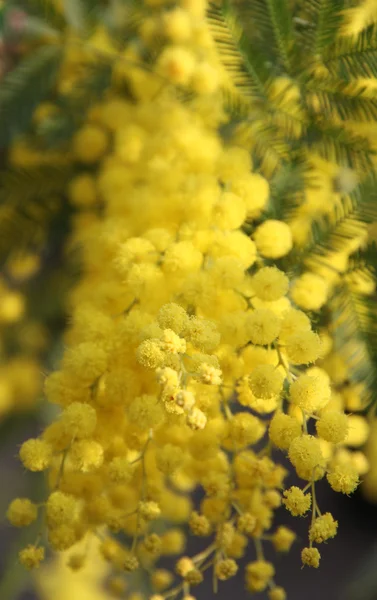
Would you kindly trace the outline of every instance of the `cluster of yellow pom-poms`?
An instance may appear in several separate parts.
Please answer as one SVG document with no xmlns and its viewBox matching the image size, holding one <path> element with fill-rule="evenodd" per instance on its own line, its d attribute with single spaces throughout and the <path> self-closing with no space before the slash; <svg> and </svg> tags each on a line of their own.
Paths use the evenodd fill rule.
<svg viewBox="0 0 377 600">
<path fill-rule="evenodd" d="M 362 454 L 351 453 L 345 446 L 352 442 L 352 428 L 361 429 L 345 414 L 346 402 L 332 387 L 334 357 L 329 334 L 313 329 L 308 311 L 317 310 L 327 301 L 328 285 L 324 278 L 309 271 L 291 281 L 273 262 L 290 254 L 294 240 L 288 223 L 262 217 L 269 200 L 269 183 L 254 170 L 247 149 L 224 143 L 217 131 L 225 119 L 217 89 L 222 76 L 215 60 L 209 34 L 203 23 L 204 2 L 185 0 L 180 8 L 165 14 L 162 22 L 169 40 L 156 63 L 156 75 L 125 61 L 118 76 L 126 78 L 137 101 L 127 101 L 115 92 L 94 108 L 72 142 L 72 155 L 82 171 L 69 183 L 69 200 L 80 209 L 71 242 L 82 247 L 84 276 L 72 294 L 72 323 L 66 335 L 66 349 L 59 369 L 46 377 L 45 390 L 48 401 L 59 406 L 61 415 L 36 438 L 26 441 L 20 449 L 20 461 L 31 471 L 47 471 L 51 491 L 45 503 L 38 507 L 25 498 L 14 499 L 7 513 L 15 526 L 28 526 L 41 512 L 51 548 L 68 554 L 70 567 L 80 569 L 86 557 L 76 558 L 75 547 L 83 540 L 99 539 L 101 556 L 113 567 L 112 591 L 122 594 L 129 573 L 144 569 L 152 600 L 178 597 L 194 600 L 191 589 L 200 584 L 207 569 L 212 569 L 215 582 L 231 578 L 239 571 L 238 560 L 256 548 L 245 569 L 246 590 L 253 592 L 268 590 L 270 600 L 285 600 L 285 591 L 275 584 L 275 568 L 264 556 L 264 544 L 272 544 L 277 552 L 287 552 L 297 536 L 286 527 L 273 528 L 274 513 L 282 504 L 294 517 L 312 513 L 307 546 L 302 551 L 302 563 L 318 568 L 320 556 L 317 546 L 336 535 L 337 523 L 330 513 L 321 513 L 315 495 L 316 482 L 324 478 L 335 492 L 353 493 L 366 466 Z M 34 568 L 44 559 L 45 547 L 39 542 L 20 551 L 20 561 L 28 568 Z M 286 484 L 287 473 L 273 447 L 285 453 L 302 481 L 302 487 Z M 186 529 L 205 542 L 202 551 L 192 557 L 185 554 Z M 193 88 L 200 95 L 183 105 L 171 83 Z M 175 572 L 158 567 L 160 557 L 176 556 Z M 147 45 L 156 25 L 152 19 L 143 25 L 141 37 Z M 202 489 L 202 500 L 195 506 L 192 491 Z"/>
</svg>

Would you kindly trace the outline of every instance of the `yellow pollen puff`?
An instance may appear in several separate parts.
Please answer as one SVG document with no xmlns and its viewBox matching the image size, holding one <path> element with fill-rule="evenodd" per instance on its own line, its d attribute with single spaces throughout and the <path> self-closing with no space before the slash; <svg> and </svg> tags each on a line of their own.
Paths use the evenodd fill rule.
<svg viewBox="0 0 377 600">
<path fill-rule="evenodd" d="M 243 171 L 242 175 L 232 180 L 232 191 L 237 194 L 244 200 L 246 205 L 247 215 L 250 218 L 256 218 L 261 214 L 267 203 L 269 196 L 269 184 L 267 180 L 259 174 L 255 173 L 246 174 Z"/>
<path fill-rule="evenodd" d="M 88 174 L 77 175 L 70 183 L 68 190 L 69 201 L 75 206 L 82 208 L 87 208 L 96 204 L 97 200 L 97 190 L 94 178 Z"/>
<path fill-rule="evenodd" d="M 177 354 L 181 353 L 182 354 L 186 352 L 186 341 L 178 336 L 173 330 L 169 329 L 165 329 L 162 334 L 161 345 L 162 350 L 168 354 Z"/>
<path fill-rule="evenodd" d="M 216 328 L 216 324 L 208 320 L 195 316 L 190 318 L 184 331 L 184 337 L 199 350 L 206 352 L 213 352 L 218 346 L 220 342 L 220 335 Z"/>
<path fill-rule="evenodd" d="M 112 459 L 108 466 L 108 473 L 111 480 L 118 483 L 127 483 L 131 480 L 133 473 L 133 468 L 127 458 L 123 456 L 119 456 Z"/>
<path fill-rule="evenodd" d="M 220 77 L 218 69 L 217 69 L 207 62 L 202 62 L 196 66 L 192 78 L 191 85 L 194 91 L 199 94 L 203 95 L 212 94 L 218 90 L 220 81 Z"/>
<path fill-rule="evenodd" d="M 239 516 L 237 520 L 237 528 L 240 533 L 244 533 L 248 535 L 252 535 L 256 529 L 257 521 L 256 517 L 252 514 L 247 512 Z"/>
<path fill-rule="evenodd" d="M 141 517 L 147 521 L 155 520 L 160 516 L 161 510 L 158 504 L 154 501 L 140 501 L 138 507 L 138 511 Z"/>
<path fill-rule="evenodd" d="M 175 566 L 175 569 L 178 575 L 185 577 L 187 574 L 189 572 L 195 568 L 195 566 L 191 558 L 187 556 L 182 556 L 177 562 Z"/>
<path fill-rule="evenodd" d="M 151 554 L 155 555 L 159 553 L 162 545 L 161 539 L 157 534 L 153 533 L 144 538 L 143 543 L 144 546 L 147 551 Z"/>
<path fill-rule="evenodd" d="M 192 21 L 190 15 L 186 10 L 180 8 L 176 8 L 167 12 L 166 12 L 162 19 L 163 25 L 163 29 L 165 36 L 175 43 L 179 43 L 186 42 L 191 37 L 192 31 Z"/>
<path fill-rule="evenodd" d="M 26 568 L 30 570 L 34 569 L 39 567 L 41 562 L 44 560 L 45 555 L 45 551 L 43 547 L 39 547 L 34 545 L 30 545 L 25 548 L 19 552 L 19 560 L 21 564 Z"/>
<path fill-rule="evenodd" d="M 346 444 L 352 448 L 356 448 L 363 445 L 367 440 L 369 435 L 370 427 L 366 418 L 360 415 L 348 415 L 348 432 L 346 440 Z"/>
<path fill-rule="evenodd" d="M 198 371 L 198 375 L 201 382 L 208 385 L 221 385 L 222 381 L 222 374 L 221 370 L 213 366 L 206 363 L 202 363 L 199 367 Z"/>
<path fill-rule="evenodd" d="M 46 515 L 48 526 L 54 528 L 63 525 L 71 525 L 76 519 L 78 512 L 78 501 L 74 496 L 65 493 L 58 490 L 59 491 L 52 492 L 49 496 L 46 503 Z"/>
<path fill-rule="evenodd" d="M 280 371 L 272 365 L 266 364 L 268 365 L 260 365 L 255 368 L 249 377 L 249 383 L 252 393 L 258 398 L 265 399 L 269 399 L 277 395 L 281 392 L 284 382 L 284 378 Z"/>
<path fill-rule="evenodd" d="M 89 440 L 85 439 L 83 440 L 78 440 L 71 445 L 69 455 L 73 465 L 82 472 L 89 472 L 94 470 L 100 468 L 103 463 L 104 457 L 104 451 L 102 446 L 94 440 Z"/>
<path fill-rule="evenodd" d="M 191 430 L 200 430 L 204 429 L 207 423 L 207 418 L 203 411 L 197 407 L 195 405 L 189 413 L 187 417 L 187 423 Z"/>
<path fill-rule="evenodd" d="M 310 311 L 317 311 L 326 303 L 329 290 L 328 282 L 320 276 L 313 273 L 307 272 L 300 276 L 293 284 L 291 292 L 291 298 L 298 307 Z"/>
<path fill-rule="evenodd" d="M 331 513 L 326 513 L 316 518 L 314 522 L 311 526 L 309 530 L 309 538 L 311 542 L 320 543 L 336 536 L 338 526 L 338 522 L 334 520 L 333 515 L 332 517 Z"/>
<path fill-rule="evenodd" d="M 295 438 L 289 447 L 288 455 L 290 460 L 295 467 L 299 477 L 307 480 L 323 478 L 324 472 L 325 461 L 322 454 L 319 440 L 313 436 L 305 434 L 300 437 Z"/>
<path fill-rule="evenodd" d="M 162 306 L 158 312 L 157 317 L 158 323 L 162 329 L 170 329 L 174 331 L 178 335 L 187 327 L 189 320 L 187 313 L 184 308 L 179 305 L 175 303 L 170 303 Z"/>
<path fill-rule="evenodd" d="M 268 592 L 268 596 L 269 600 L 286 600 L 287 596 L 285 591 L 282 587 L 278 586 L 276 586 Z"/>
<path fill-rule="evenodd" d="M 318 335 L 311 331 L 304 331 L 293 334 L 285 340 L 285 348 L 289 361 L 296 365 L 305 364 L 309 364 L 315 362 L 321 355 L 321 341 Z"/>
<path fill-rule="evenodd" d="M 171 245 L 166 249 L 162 266 L 163 270 L 168 274 L 182 276 L 182 274 L 191 272 L 200 269 L 202 263 L 203 257 L 202 253 L 196 248 L 192 242 L 188 241 L 182 241 Z"/>
<path fill-rule="evenodd" d="M 246 332 L 253 344 L 260 345 L 266 345 L 270 344 L 279 336 L 281 321 L 270 309 L 256 309 L 247 316 L 246 325 Z"/>
<path fill-rule="evenodd" d="M 20 449 L 19 454 L 20 459 L 25 468 L 31 471 L 37 472 L 46 470 L 50 465 L 52 457 L 52 450 L 51 445 L 42 439 L 29 439 L 23 443 Z"/>
<path fill-rule="evenodd" d="M 246 587 L 248 591 L 253 592 L 257 592 L 264 591 L 275 573 L 274 567 L 271 563 L 264 560 L 258 560 L 251 563 L 248 563 L 245 570 L 246 574 Z"/>
<path fill-rule="evenodd" d="M 348 431 L 348 418 L 344 413 L 337 411 L 326 411 L 316 423 L 316 429 L 319 436 L 323 439 L 334 444 L 342 443 L 346 439 Z"/>
<path fill-rule="evenodd" d="M 305 494 L 301 489 L 296 486 L 292 486 L 292 487 L 284 491 L 283 495 L 284 497 L 282 501 L 288 511 L 294 516 L 303 516 L 310 509 L 311 503 L 311 494 L 309 493 Z"/>
<path fill-rule="evenodd" d="M 153 588 L 159 590 L 163 590 L 167 588 L 172 583 L 173 579 L 173 574 L 169 571 L 165 569 L 155 569 L 151 574 L 151 581 Z"/>
<path fill-rule="evenodd" d="M 215 569 L 215 573 L 219 580 L 225 580 L 229 579 L 234 576 L 235 576 L 238 570 L 238 566 L 234 559 L 228 559 L 230 558 L 221 560 L 216 564 Z"/>
<path fill-rule="evenodd" d="M 194 535 L 199 536 L 206 536 L 210 534 L 211 530 L 211 526 L 209 521 L 206 516 L 200 514 L 196 512 L 193 512 L 190 517 L 189 524 L 190 529 Z"/>
<path fill-rule="evenodd" d="M 219 199 L 214 207 L 213 218 L 213 222 L 215 226 L 221 228 L 219 229 L 228 230 L 239 229 L 247 217 L 246 205 L 242 198 L 231 192 L 224 192 Z"/>
<path fill-rule="evenodd" d="M 66 432 L 70 434 L 72 438 L 80 439 L 89 437 L 94 433 L 97 423 L 97 415 L 96 410 L 92 407 L 90 405 L 78 402 L 74 402 L 64 410 L 61 416 L 61 422 Z"/>
<path fill-rule="evenodd" d="M 91 342 L 83 342 L 74 347 L 68 349 L 64 356 L 63 362 L 63 366 L 73 377 L 87 385 L 93 384 L 106 370 L 107 364 L 107 355 L 104 349 L 99 346 L 98 343 Z"/>
<path fill-rule="evenodd" d="M 331 391 L 329 385 L 318 377 L 302 374 L 290 386 L 290 401 L 308 413 L 313 413 L 323 408 L 330 401 Z"/>
<path fill-rule="evenodd" d="M 296 534 L 288 528 L 284 526 L 280 526 L 273 534 L 271 539 L 274 547 L 276 551 L 281 552 L 288 552 L 296 538 Z"/>
<path fill-rule="evenodd" d="M 139 346 L 136 351 L 136 358 L 139 363 L 145 367 L 152 369 L 156 369 L 162 365 L 165 359 L 165 354 L 161 346 L 161 343 L 159 339 L 145 339 Z"/>
<path fill-rule="evenodd" d="M 167 475 L 174 473 L 181 465 L 184 459 L 184 455 L 183 451 L 179 446 L 171 444 L 167 444 L 156 451 L 156 464 L 159 470 L 163 473 Z"/>
<path fill-rule="evenodd" d="M 100 160 L 106 152 L 108 148 L 109 141 L 107 133 L 101 128 L 92 124 L 86 124 L 76 133 L 73 139 L 73 151 L 76 158 L 81 162 L 87 164 L 92 164 Z"/>
<path fill-rule="evenodd" d="M 126 557 L 125 558 L 123 564 L 123 568 L 125 572 L 132 572 L 136 571 L 139 567 L 139 562 L 136 556 L 131 555 Z"/>
<path fill-rule="evenodd" d="M 284 342 L 288 338 L 294 334 L 298 332 L 306 332 L 311 330 L 311 323 L 309 317 L 303 312 L 294 308 L 290 308 L 283 313 L 282 318 L 281 327 L 279 335 L 279 340 Z"/>
<path fill-rule="evenodd" d="M 293 440 L 301 435 L 301 423 L 295 418 L 282 412 L 275 412 L 275 413 L 270 423 L 269 430 L 269 436 L 272 443 L 280 449 L 288 450 Z"/>
<path fill-rule="evenodd" d="M 254 233 L 254 239 L 258 252 L 263 256 L 267 258 L 280 258 L 289 253 L 293 246 L 292 233 L 289 225 L 281 221 L 275 220 L 267 220 L 256 229 Z"/>
<path fill-rule="evenodd" d="M 131 423 L 135 424 L 139 428 L 144 430 L 158 425 L 164 419 L 164 410 L 162 405 L 158 401 L 156 396 L 148 395 L 145 394 L 134 399 L 130 404 L 128 408 L 128 418 Z"/>
<path fill-rule="evenodd" d="M 7 518 L 11 524 L 17 527 L 23 527 L 29 525 L 36 520 L 38 513 L 38 509 L 36 505 L 26 498 L 17 498 L 13 500 L 9 506 L 6 514 Z"/>
<path fill-rule="evenodd" d="M 176 46 L 167 46 L 164 49 L 158 59 L 158 67 L 161 74 L 174 83 L 180 85 L 187 85 L 190 81 L 195 69 L 195 59 L 193 54 L 188 50 L 182 47 Z"/>
<path fill-rule="evenodd" d="M 226 448 L 233 449 L 233 447 L 239 448 L 243 448 L 252 444 L 254 444 L 262 438 L 265 431 L 265 427 L 262 421 L 253 415 L 247 412 L 240 412 L 234 415 L 229 424 L 228 437 L 224 441 L 224 445 Z"/>
<path fill-rule="evenodd" d="M 289 285 L 289 281 L 286 275 L 281 271 L 275 267 L 264 267 L 255 274 L 252 279 L 252 287 L 257 297 L 265 301 L 275 301 L 279 299 L 287 293 Z"/>
<path fill-rule="evenodd" d="M 355 467 L 351 464 L 337 464 L 327 475 L 327 480 L 333 490 L 348 495 L 355 491 L 359 483 L 358 473 Z"/>
<path fill-rule="evenodd" d="M 301 556 L 301 558 L 303 565 L 312 566 L 310 567 L 318 568 L 319 566 L 321 556 L 317 548 L 309 547 L 302 549 Z"/>
</svg>

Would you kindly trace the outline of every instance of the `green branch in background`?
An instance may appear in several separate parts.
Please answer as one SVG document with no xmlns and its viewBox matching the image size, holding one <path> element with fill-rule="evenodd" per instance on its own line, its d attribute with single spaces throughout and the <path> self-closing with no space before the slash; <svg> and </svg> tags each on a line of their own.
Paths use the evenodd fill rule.
<svg viewBox="0 0 377 600">
<path fill-rule="evenodd" d="M 0 147 L 6 147 L 19 134 L 24 132 L 30 122 L 34 110 L 52 88 L 56 80 L 62 58 L 62 47 L 54 45 L 46 45 L 37 49 L 29 56 L 23 59 L 19 65 L 12 71 L 8 75 L 2 83 L 0 91 Z"/>
</svg>

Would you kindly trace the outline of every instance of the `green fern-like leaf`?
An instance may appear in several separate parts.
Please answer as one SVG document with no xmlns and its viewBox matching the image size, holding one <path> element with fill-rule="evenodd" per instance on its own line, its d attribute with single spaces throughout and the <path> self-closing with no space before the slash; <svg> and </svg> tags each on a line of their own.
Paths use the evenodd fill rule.
<svg viewBox="0 0 377 600">
<path fill-rule="evenodd" d="M 362 384 L 363 390 L 363 400 L 365 408 L 372 405 L 377 406 L 377 322 L 376 299 L 353 292 L 346 284 L 342 284 L 337 289 L 330 306 L 335 349 L 344 359 L 348 368 L 347 372 L 349 381 L 355 384 Z"/>
<path fill-rule="evenodd" d="M 323 58 L 325 65 L 333 75 L 340 77 L 347 80 L 358 77 L 377 77 L 377 26 L 373 25 L 356 37 L 343 37 L 338 40 L 327 48 Z"/>
<path fill-rule="evenodd" d="M 228 2 L 224 2 L 221 6 L 214 4 L 210 4 L 207 17 L 213 36 L 216 42 L 223 63 L 231 77 L 234 88 L 247 98 L 262 101 L 266 101 L 266 97 L 265 82 L 267 78 L 266 71 L 261 57 L 251 55 L 248 51 L 246 37 L 236 15 Z"/>
<path fill-rule="evenodd" d="M 309 148 L 327 160 L 362 171 L 366 172 L 370 171 L 372 164 L 372 157 L 375 153 L 371 148 L 368 140 L 361 136 L 356 135 L 346 130 L 341 126 L 335 125 L 330 121 L 326 121 L 321 119 L 314 122 L 308 129 L 306 141 Z"/>
<path fill-rule="evenodd" d="M 299 26 L 301 25 L 302 33 L 300 38 L 304 47 L 310 55 L 314 55 L 321 56 L 327 47 L 335 42 L 337 36 L 342 18 L 341 12 L 344 8 L 345 3 L 344 0 L 308 0 L 302 5 L 303 11 L 303 18 L 296 21 Z"/>
<path fill-rule="evenodd" d="M 293 18 L 287 2 L 279 0 L 266 0 L 265 3 L 270 17 L 271 29 L 274 35 L 275 43 L 278 50 L 278 54 L 281 58 L 284 69 L 289 73 L 291 72 L 291 56 L 294 49 L 293 22 Z"/>
<path fill-rule="evenodd" d="M 327 260 L 327 255 L 332 252 L 339 252 L 345 249 L 351 240 L 364 234 L 364 223 L 370 223 L 377 218 L 377 190 L 374 184 L 375 178 L 371 177 L 349 195 L 343 195 L 334 205 L 330 213 L 319 217 L 312 222 L 310 238 L 304 248 L 297 249 L 291 255 L 289 260 L 295 271 L 307 268 L 314 268 L 320 264 L 325 265 L 329 270 L 334 268 Z"/>
<path fill-rule="evenodd" d="M 38 19 L 47 24 L 52 28 L 58 31 L 63 31 L 66 25 L 66 21 L 63 15 L 57 7 L 57 3 L 52 0 L 9 0 L 9 9 L 13 6 L 18 9 L 22 9 L 30 16 Z"/>
<path fill-rule="evenodd" d="M 355 272 L 366 272 L 370 274 L 374 277 L 377 277 L 377 245 L 376 240 L 368 243 L 365 247 L 359 249 L 355 252 L 349 257 L 347 272 L 346 274 L 351 274 Z"/>
<path fill-rule="evenodd" d="M 52 219 L 63 210 L 69 210 L 61 195 L 71 175 L 70 169 L 46 166 L 32 169 L 8 169 L 0 174 L 0 264 L 4 262 L 13 251 L 32 245 L 43 243 Z"/>
<path fill-rule="evenodd" d="M 3 80 L 0 91 L 0 147 L 5 146 L 18 134 L 23 132 L 28 127 L 34 110 L 51 89 L 55 81 L 62 56 L 62 49 L 57 46 L 43 46 L 33 52 L 30 56 L 26 58 Z"/>
</svg>

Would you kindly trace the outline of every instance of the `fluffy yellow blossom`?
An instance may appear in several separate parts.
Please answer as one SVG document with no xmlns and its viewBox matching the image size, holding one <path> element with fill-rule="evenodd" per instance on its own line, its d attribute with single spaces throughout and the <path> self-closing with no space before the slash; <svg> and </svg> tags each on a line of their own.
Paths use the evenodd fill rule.
<svg viewBox="0 0 377 600">
<path fill-rule="evenodd" d="M 272 301 L 277 300 L 287 293 L 289 285 L 289 281 L 285 273 L 274 267 L 264 267 L 255 274 L 252 279 L 252 286 L 254 291 L 258 298 L 267 301 Z"/>
<path fill-rule="evenodd" d="M 36 505 L 26 498 L 17 498 L 12 501 L 8 508 L 6 515 L 11 524 L 17 527 L 23 527 L 29 525 L 36 520 L 38 513 L 38 509 Z"/>
<path fill-rule="evenodd" d="M 292 487 L 284 491 L 283 495 L 284 497 L 282 501 L 285 506 L 293 516 L 301 516 L 305 514 L 310 508 L 311 504 L 311 493 L 304 493 L 301 489 L 296 486 L 292 486 Z"/>
<path fill-rule="evenodd" d="M 216 564 L 215 571 L 217 577 L 221 580 L 225 580 L 229 579 L 234 576 L 235 576 L 238 570 L 238 566 L 234 559 L 223 559 Z"/>
<path fill-rule="evenodd" d="M 277 448 L 288 450 L 293 440 L 301 435 L 301 426 L 299 421 L 292 416 L 280 412 L 276 412 L 271 420 L 269 430 L 269 435 L 272 442 Z"/>
<path fill-rule="evenodd" d="M 74 402 L 63 411 L 61 418 L 61 423 L 67 433 L 73 438 L 88 438 L 93 434 L 97 424 L 97 415 L 95 409 L 89 405 L 84 403 Z"/>
<path fill-rule="evenodd" d="M 257 560 L 246 565 L 246 587 L 248 591 L 253 592 L 259 592 L 265 590 L 269 582 L 275 574 L 275 569 L 271 563 L 263 560 Z"/>
<path fill-rule="evenodd" d="M 282 316 L 281 327 L 279 335 L 279 340 L 284 341 L 291 336 L 299 331 L 302 332 L 310 331 L 311 325 L 309 317 L 303 312 L 294 308 L 290 308 L 284 312 Z"/>
<path fill-rule="evenodd" d="M 266 345 L 270 344 L 278 337 L 280 330 L 280 320 L 271 310 L 262 308 L 255 310 L 249 314 L 246 323 L 246 331 L 252 343 L 258 345 Z"/>
<path fill-rule="evenodd" d="M 343 493 L 348 495 L 355 491 L 359 483 L 358 473 L 356 469 L 353 465 L 349 464 L 341 464 L 335 466 L 327 475 L 327 479 L 331 487 L 334 491 Z"/>
<path fill-rule="evenodd" d="M 319 441 L 313 436 L 305 434 L 295 438 L 289 446 L 288 454 L 290 460 L 295 467 L 298 475 L 303 479 L 310 480 L 313 478 L 316 479 L 323 477 L 324 473 L 325 460 L 322 454 Z"/>
<path fill-rule="evenodd" d="M 162 329 L 168 329 L 172 330 L 179 335 L 187 327 L 189 320 L 187 313 L 184 308 L 179 305 L 175 303 L 170 303 L 162 306 L 158 312 L 157 316 L 157 320 L 159 324 Z"/>
<path fill-rule="evenodd" d="M 22 445 L 19 453 L 20 459 L 25 467 L 26 468 L 31 471 L 45 471 L 50 465 L 52 457 L 52 449 L 49 443 L 48 443 L 42 439 L 30 439 L 25 442 Z"/>
<path fill-rule="evenodd" d="M 296 538 L 296 534 L 288 528 L 284 526 L 279 526 L 277 530 L 273 533 L 272 538 L 272 542 L 276 550 L 280 552 L 288 552 Z"/>
<path fill-rule="evenodd" d="M 337 532 L 338 522 L 334 520 L 333 516 L 329 513 L 326 513 L 315 519 L 309 530 L 309 538 L 311 542 L 321 543 L 331 538 L 335 537 Z"/>
<path fill-rule="evenodd" d="M 285 591 L 282 587 L 278 586 L 276 586 L 268 592 L 268 596 L 269 600 L 286 600 L 287 596 Z"/>
<path fill-rule="evenodd" d="M 301 557 L 303 565 L 311 566 L 312 567 L 317 568 L 319 567 L 320 557 L 321 559 L 320 554 L 317 548 L 309 547 L 302 549 Z"/>
<path fill-rule="evenodd" d="M 348 419 L 345 414 L 337 411 L 326 411 L 316 423 L 316 429 L 319 436 L 323 439 L 334 444 L 342 443 L 346 439 L 348 431 Z"/>
<path fill-rule="evenodd" d="M 158 60 L 158 64 L 161 74 L 174 83 L 181 85 L 187 85 L 189 82 L 194 72 L 195 66 L 195 59 L 192 53 L 184 47 L 172 46 L 168 46 L 162 52 Z"/>
<path fill-rule="evenodd" d="M 320 357 L 322 348 L 321 345 L 321 341 L 318 335 L 311 331 L 306 331 L 302 332 L 294 333 L 285 340 L 285 350 L 290 361 L 294 364 L 309 364 L 315 362 Z"/>
<path fill-rule="evenodd" d="M 91 164 L 97 162 L 105 153 L 108 147 L 109 140 L 105 131 L 101 128 L 93 124 L 86 124 L 75 135 L 73 141 L 73 151 L 77 159 L 81 162 L 87 164 Z"/>
<path fill-rule="evenodd" d="M 317 411 L 324 407 L 329 402 L 331 393 L 330 387 L 318 377 L 313 376 L 306 374 L 302 374 L 290 386 L 290 401 L 308 413 L 312 413 Z"/>
<path fill-rule="evenodd" d="M 280 371 L 271 365 L 258 365 L 249 376 L 249 384 L 253 393 L 257 398 L 268 399 L 279 394 L 283 386 L 284 378 Z"/>
<path fill-rule="evenodd" d="M 273 220 L 267 220 L 254 231 L 254 238 L 257 248 L 261 255 L 267 258 L 280 258 L 289 253 L 292 248 L 293 243 L 291 229 L 287 224 L 281 221 Z"/>
<path fill-rule="evenodd" d="M 324 305 L 327 300 L 329 289 L 329 287 L 325 279 L 318 275 L 313 273 L 307 272 L 300 276 L 294 283 L 291 290 L 291 295 L 292 299 L 298 307 L 308 311 L 317 311 Z"/>
<path fill-rule="evenodd" d="M 33 546 L 35 545 L 29 545 L 24 549 L 19 552 L 19 560 L 22 565 L 29 570 L 34 569 L 39 567 L 41 562 L 44 560 L 45 555 L 45 551 L 43 547 Z"/>
</svg>

